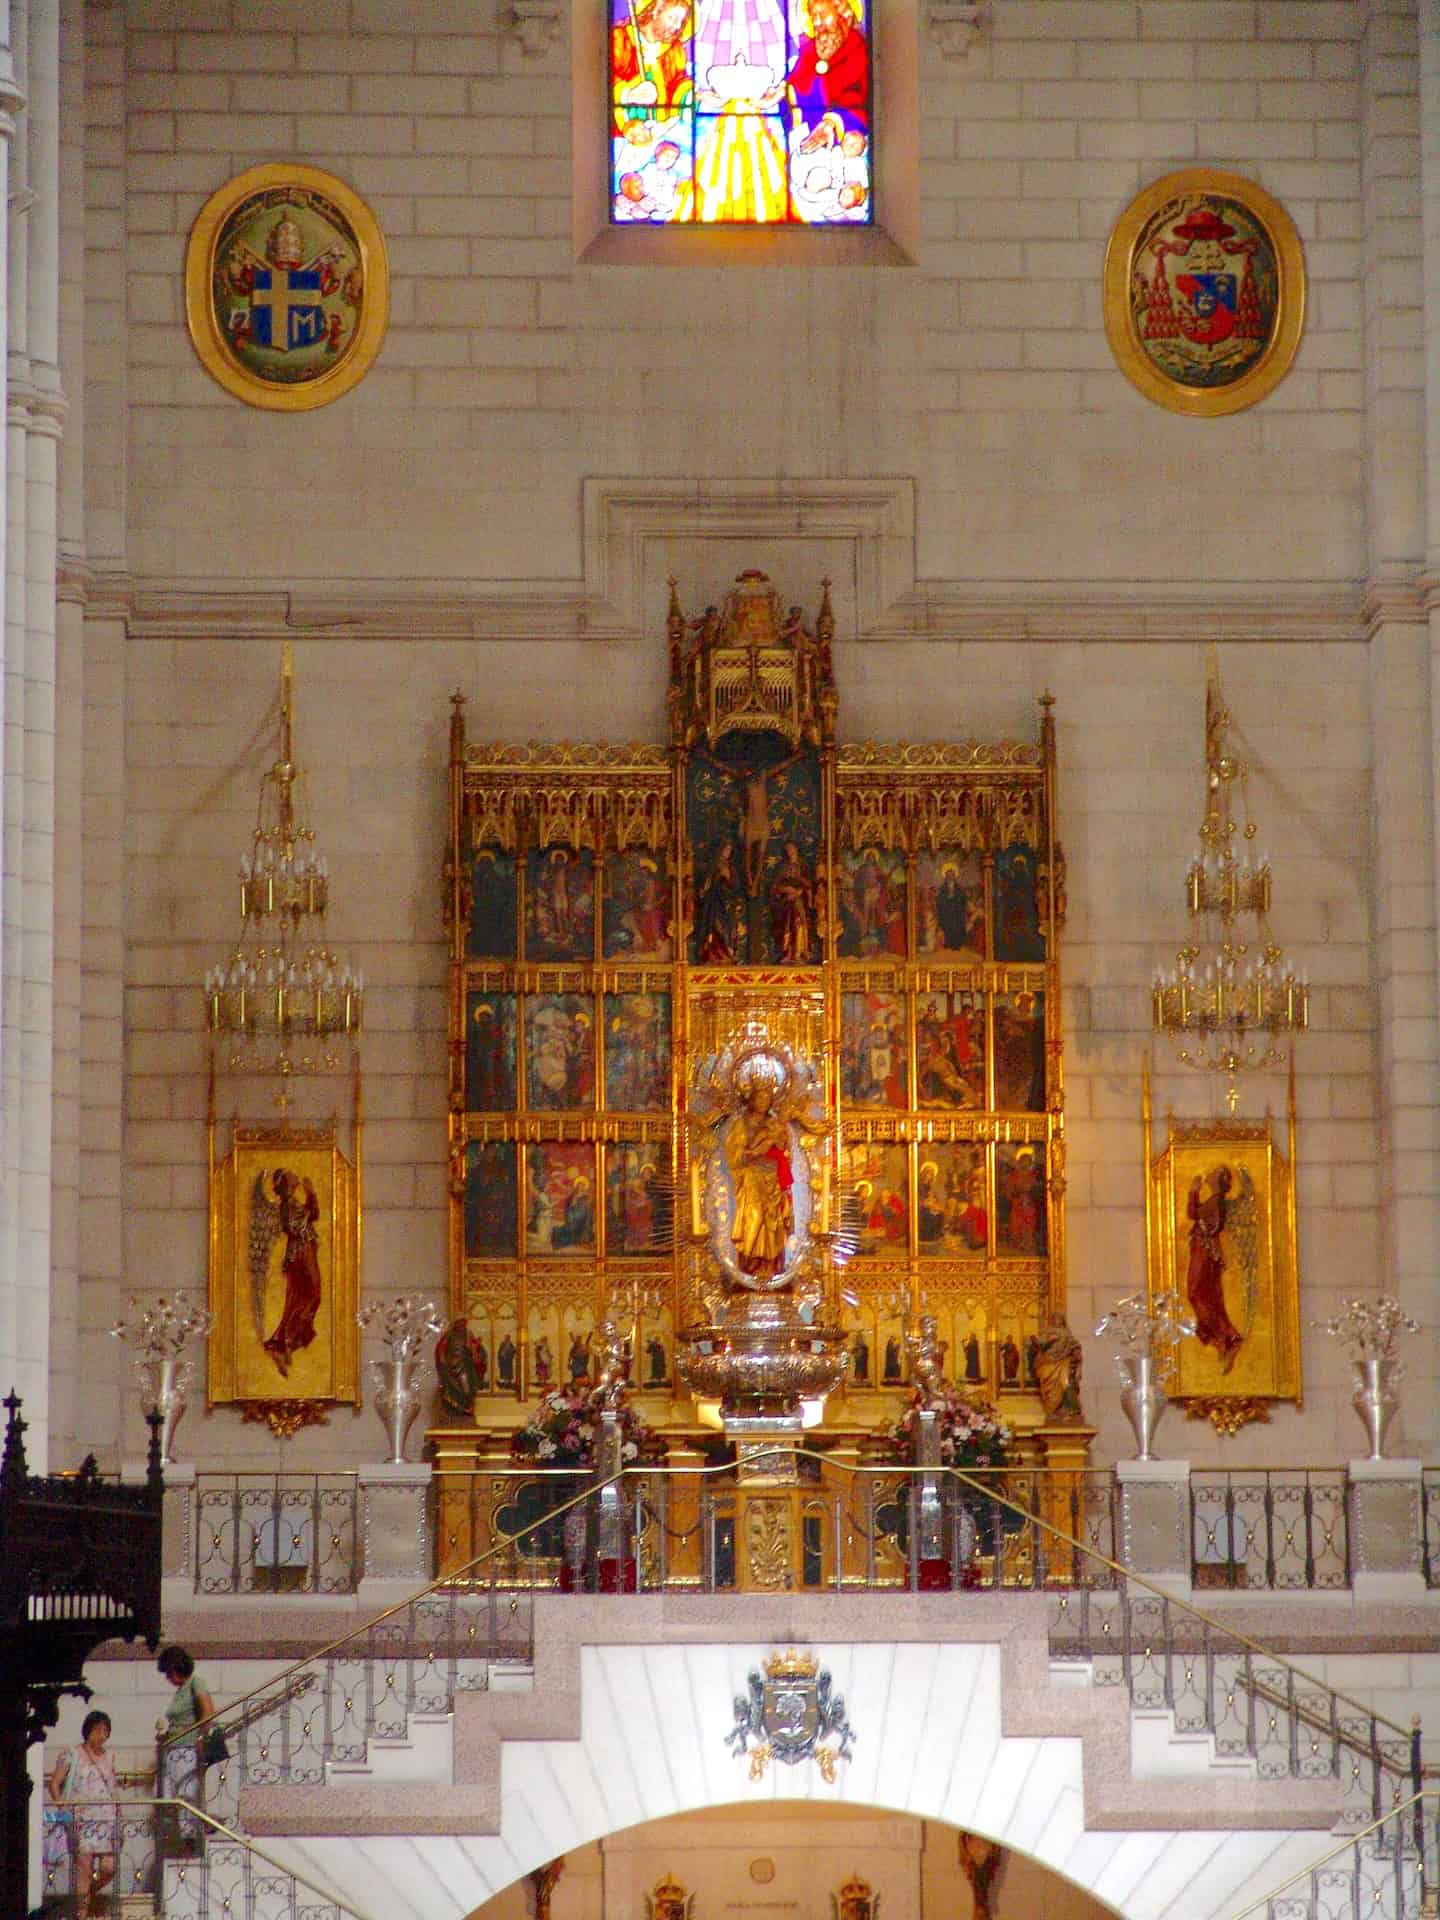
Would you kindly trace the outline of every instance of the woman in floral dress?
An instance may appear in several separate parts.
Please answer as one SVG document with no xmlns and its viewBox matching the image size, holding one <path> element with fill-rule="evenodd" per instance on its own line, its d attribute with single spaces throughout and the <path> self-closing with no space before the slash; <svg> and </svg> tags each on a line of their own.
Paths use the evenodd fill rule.
<svg viewBox="0 0 1440 1920">
<path fill-rule="evenodd" d="M 109 1716 L 98 1709 L 84 1717 L 80 1746 L 61 1753 L 50 1775 L 49 1788 L 52 1800 L 73 1810 L 75 1912 L 100 1911 L 100 1893 L 114 1879 L 116 1858 L 117 1790 L 113 1757 L 105 1750 L 113 1728 Z"/>
</svg>

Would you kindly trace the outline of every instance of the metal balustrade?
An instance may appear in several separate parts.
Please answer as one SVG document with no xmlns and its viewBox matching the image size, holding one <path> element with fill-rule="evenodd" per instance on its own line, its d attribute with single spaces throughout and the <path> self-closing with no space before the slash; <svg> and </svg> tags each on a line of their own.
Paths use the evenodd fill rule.
<svg viewBox="0 0 1440 1920">
<path fill-rule="evenodd" d="M 1109 1470 L 1011 1468 L 973 1471 L 975 1486 L 962 1490 L 951 1480 L 939 1488 L 945 1552 L 954 1588 L 1063 1586 L 1092 1576 L 1076 1565 L 1077 1546 L 1056 1546 L 1056 1528 L 1092 1556 L 1115 1559 L 1119 1535 L 1117 1486 Z M 441 1535 L 453 1552 L 461 1541 L 489 1540 L 497 1544 L 482 1560 L 485 1583 L 566 1591 L 603 1590 L 603 1565 L 595 1551 L 596 1523 L 588 1497 L 594 1475 L 568 1470 L 516 1467 L 436 1473 L 436 1501 Z M 826 1480 L 818 1470 L 803 1496 L 804 1591 L 904 1589 L 918 1580 L 917 1474 L 899 1466 L 861 1471 L 837 1466 Z M 624 1496 L 638 1591 L 723 1592 L 735 1588 L 738 1493 L 722 1473 L 635 1469 L 625 1476 Z M 981 1487 L 1004 1493 L 1008 1505 L 993 1504 Z"/>
<path fill-rule="evenodd" d="M 1260 1778 L 1334 1779 L 1342 1818 L 1354 1826 L 1378 1817 L 1420 1786 L 1419 1732 L 1397 1726 L 1194 1606 L 1170 1598 L 1120 1564 L 1112 1548 L 1118 1528 L 1109 1475 L 1022 1469 L 984 1474 L 945 1468 L 851 1467 L 801 1448 L 801 1485 L 794 1492 L 803 1548 L 779 1584 L 806 1591 L 935 1590 L 938 1563 L 951 1590 L 1035 1591 L 1052 1594 L 1051 1656 L 1086 1663 L 1097 1685 L 1126 1685 L 1133 1708 L 1169 1710 L 1179 1731 L 1208 1733 L 1220 1758 L 1250 1758 Z M 529 1655 L 529 1597 L 536 1589 L 684 1593 L 735 1590 L 742 1493 L 728 1470 L 639 1467 L 587 1488 L 573 1474 L 521 1469 L 484 1475 L 485 1524 L 497 1530 L 494 1545 L 413 1602 L 328 1648 L 221 1715 L 234 1729 L 232 1760 L 216 1771 L 221 1807 L 244 1780 L 322 1780 L 326 1762 L 361 1756 L 369 1737 L 402 1732 L 411 1711 L 445 1710 L 465 1677 L 460 1650 L 474 1650 L 474 1685 L 485 1685 L 483 1658 Z M 296 1681 L 314 1672 L 318 1688 L 297 1695 Z"/>
<path fill-rule="evenodd" d="M 1140 1591 L 1131 1575 L 1128 1588 L 1106 1593 L 1086 1587 L 1058 1597 L 1049 1635 L 1053 1658 L 1089 1663 L 1093 1685 L 1127 1687 L 1132 1709 L 1169 1711 L 1177 1733 L 1208 1733 L 1217 1758 L 1252 1759 L 1259 1779 L 1334 1779 L 1339 1783 L 1341 1821 L 1356 1827 L 1383 1816 L 1418 1788 L 1421 1776 L 1419 1729 L 1404 1729 L 1200 1612 L 1162 1595 Z"/>
<path fill-rule="evenodd" d="M 1191 1469 L 1189 1480 L 1191 1579 L 1196 1591 L 1347 1592 L 1353 1583 L 1348 1472 L 1341 1467 Z M 577 1513 L 529 1526 L 588 1483 L 583 1473 L 515 1466 L 436 1470 L 434 1494 L 442 1573 L 469 1554 L 472 1544 L 522 1534 L 508 1547 L 507 1575 L 517 1586 L 575 1585 L 585 1552 L 584 1520 Z M 641 1541 L 641 1580 L 652 1587 L 726 1584 L 727 1495 L 717 1487 L 691 1513 L 666 1485 L 634 1521 Z M 890 1587 L 905 1582 L 892 1550 L 898 1530 L 885 1510 L 894 1500 L 876 1490 L 857 1501 L 816 1489 L 808 1518 L 827 1543 L 820 1557 L 830 1569 L 805 1584 Z M 1012 1468 L 974 1476 L 1007 1488 L 1036 1515 L 1049 1518 L 1090 1549 L 1118 1559 L 1120 1489 L 1112 1470 Z M 1425 1470 L 1415 1551 L 1428 1588 L 1440 1588 L 1440 1468 Z M 848 1528 L 865 1547 L 863 1565 L 835 1573 L 833 1544 Z M 681 1575 L 687 1537 L 705 1542 L 702 1573 Z M 959 1585 L 992 1584 L 988 1568 L 955 1581 Z M 949 1556 L 957 1567 L 966 1557 L 952 1538 Z M 1047 1502 L 1046 1483 L 1066 1491 Z"/>
<path fill-rule="evenodd" d="M 255 1475 L 204 1472 L 195 1475 L 194 1506 L 196 1591 L 207 1595 L 294 1594 L 344 1594 L 355 1592 L 360 1572 L 358 1486 L 356 1473 Z"/>
<path fill-rule="evenodd" d="M 89 1841 L 91 1857 L 114 1860 L 114 1875 L 98 1893 L 92 1888 L 87 1911 L 106 1920 L 138 1920 L 141 1913 L 165 1920 L 377 1920 L 374 1916 L 319 1889 L 216 1818 L 178 1799 L 127 1799 L 90 1809 L 78 1802 L 46 1814 L 70 1813 L 68 1822 L 47 1818 L 40 1913 L 75 1916 L 76 1858 L 82 1838 Z"/>
<path fill-rule="evenodd" d="M 1344 1468 L 1234 1468 L 1223 1470 L 1191 1469 L 1192 1578 L 1197 1589 L 1323 1590 L 1347 1588 L 1351 1582 L 1348 1522 L 1348 1479 Z"/>
<path fill-rule="evenodd" d="M 1233 1920 L 1334 1920 L 1435 1920 L 1436 1857 L 1440 1857 L 1440 1804 L 1433 1790 L 1418 1794 L 1337 1845 L 1328 1847 L 1317 1860 L 1232 1916 Z"/>
<path fill-rule="evenodd" d="M 224 1820 L 236 1819 L 242 1785 L 323 1785 L 329 1766 L 364 1763 L 372 1740 L 403 1740 L 413 1716 L 448 1714 L 458 1693 L 487 1690 L 493 1663 L 529 1663 L 532 1657 L 532 1609 L 528 1595 L 496 1585 L 483 1591 L 450 1588 L 431 1592 L 391 1610 L 320 1657 L 261 1687 L 223 1711 L 230 1757 L 206 1771 L 202 1792 L 196 1792 L 192 1746 L 173 1742 L 160 1753 L 165 1785 L 182 1800 L 196 1800 Z"/>
</svg>

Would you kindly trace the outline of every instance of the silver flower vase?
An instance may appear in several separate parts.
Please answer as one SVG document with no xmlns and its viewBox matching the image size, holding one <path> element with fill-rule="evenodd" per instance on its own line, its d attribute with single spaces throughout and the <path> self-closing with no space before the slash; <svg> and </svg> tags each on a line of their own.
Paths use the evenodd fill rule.
<svg viewBox="0 0 1440 1920">
<path fill-rule="evenodd" d="M 385 1427 L 390 1448 L 387 1464 L 403 1464 L 405 1460 L 405 1445 L 409 1430 L 420 1408 L 421 1397 L 416 1381 L 416 1356 L 391 1356 L 384 1359 L 373 1359 L 369 1364 L 376 1391 L 373 1404 Z"/>
<path fill-rule="evenodd" d="M 1384 1446 L 1389 1427 L 1399 1404 L 1397 1388 L 1404 1376 L 1404 1363 L 1391 1357 L 1368 1355 L 1351 1362 L 1355 1382 L 1352 1403 L 1364 1424 L 1369 1442 L 1369 1460 L 1384 1459 Z"/>
<path fill-rule="evenodd" d="M 1134 1433 L 1137 1460 L 1153 1460 L 1152 1445 L 1156 1427 L 1170 1400 L 1159 1382 L 1155 1356 L 1144 1352 L 1116 1355 L 1116 1363 L 1122 1383 L 1120 1401 Z"/>
<path fill-rule="evenodd" d="M 160 1439 L 160 1465 L 162 1470 L 174 1464 L 173 1447 L 175 1429 L 187 1405 L 186 1394 L 191 1374 L 189 1361 L 179 1356 L 163 1357 L 137 1357 L 136 1365 L 141 1385 L 141 1402 L 144 1413 L 158 1412 L 161 1416 Z"/>
</svg>

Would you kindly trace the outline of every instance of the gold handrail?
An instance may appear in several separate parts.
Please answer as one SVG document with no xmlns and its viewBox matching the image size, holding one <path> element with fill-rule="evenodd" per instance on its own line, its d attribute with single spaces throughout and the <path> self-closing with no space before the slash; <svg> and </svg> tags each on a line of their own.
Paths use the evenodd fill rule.
<svg viewBox="0 0 1440 1920">
<path fill-rule="evenodd" d="M 355 1907 L 348 1899 L 318 1886 L 292 1866 L 276 1858 L 245 1835 L 235 1831 L 201 1808 L 178 1796 L 125 1799 L 95 1803 L 117 1807 L 143 1807 L 151 1809 L 175 1809 L 199 1820 L 220 1835 L 258 1857 L 274 1870 L 286 1875 L 328 1904 L 333 1905 L 352 1915 L 354 1920 L 376 1920 L 364 1909 Z M 86 1804 L 78 1801 L 66 1804 L 77 1806 Z"/>
<path fill-rule="evenodd" d="M 1409 1797 L 1390 1811 L 1350 1834 L 1318 1859 L 1288 1876 L 1243 1910 L 1231 1916 L 1231 1920 L 1248 1920 L 1296 1882 L 1317 1871 L 1333 1860 L 1348 1852 L 1363 1839 L 1409 1812 L 1426 1799 L 1440 1799 L 1440 1791 L 1427 1789 Z M 1422 1890 L 1424 1881 L 1422 1856 Z"/>
<path fill-rule="evenodd" d="M 1319 1730 L 1331 1733 L 1340 1743 L 1357 1751 L 1371 1751 L 1362 1740 L 1329 1722 L 1297 1697 L 1292 1702 L 1281 1692 L 1269 1686 L 1262 1679 L 1252 1679 L 1245 1683 L 1248 1690 L 1259 1700 L 1270 1706 L 1278 1706 L 1292 1713 L 1297 1722 L 1313 1730 Z M 1342 1698 L 1326 1685 L 1325 1689 L 1336 1699 Z"/>
<path fill-rule="evenodd" d="M 836 1471 L 857 1476 L 912 1475 L 920 1471 L 946 1475 L 1046 1532 L 1056 1540 L 1123 1577 L 1127 1585 L 1135 1585 L 1300 1679 L 1365 1715 L 1374 1725 L 1386 1728 L 1410 1744 L 1413 1730 L 1405 1729 L 1248 1636 L 1167 1591 L 1160 1586 L 974 1478 L 970 1472 L 950 1465 L 921 1469 L 902 1463 L 868 1465 L 843 1463 L 813 1449 L 778 1445 L 757 1449 L 752 1458 L 758 1460 L 772 1455 L 811 1459 Z M 303 1669 L 326 1658 L 401 1611 L 445 1587 L 453 1587 L 529 1533 L 554 1520 L 597 1493 L 630 1477 L 711 1477 L 734 1472 L 733 1462 L 703 1467 L 629 1466 L 605 1479 L 591 1482 L 562 1504 L 501 1539 L 470 1560 L 295 1663 L 210 1716 L 166 1740 L 165 1745 L 191 1740 L 197 1731 L 225 1717 Z"/>
</svg>

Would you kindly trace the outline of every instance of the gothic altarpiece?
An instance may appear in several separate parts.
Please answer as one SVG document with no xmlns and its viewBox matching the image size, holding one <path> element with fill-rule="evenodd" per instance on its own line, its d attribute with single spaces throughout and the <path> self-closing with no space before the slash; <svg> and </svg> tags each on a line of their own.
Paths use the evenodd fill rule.
<svg viewBox="0 0 1440 1920">
<path fill-rule="evenodd" d="M 528 1402 L 591 1371 L 590 1336 L 606 1313 L 629 1332 L 633 1404 L 670 1442 L 671 1460 L 698 1459 L 696 1406 L 676 1376 L 676 1331 L 706 1317 L 677 1223 L 690 1182 L 687 1098 L 697 1072 L 747 1030 L 761 1029 L 816 1063 L 826 1096 L 825 1177 L 852 1223 L 853 1258 L 827 1275 L 823 1319 L 847 1327 L 850 1373 L 815 1440 L 852 1461 L 909 1395 L 902 1318 L 922 1301 L 939 1320 L 948 1376 L 999 1403 L 1030 1462 L 1082 1465 L 1088 1430 L 1044 1431 L 1032 1364 L 1046 1314 L 1064 1309 L 1064 1110 L 1057 938 L 1064 917 L 1064 871 L 1055 836 L 1055 729 L 1047 695 L 1036 743 L 839 745 L 828 587 L 812 631 L 757 572 L 742 574 L 721 608 L 687 621 L 673 589 L 668 619 L 670 745 L 519 746 L 467 742 L 462 698 L 452 713 L 447 918 L 450 937 L 450 1306 L 468 1319 L 480 1382 L 472 1427 L 432 1432 L 440 1473 L 501 1462 Z M 442 1523 L 442 1560 L 452 1566 L 485 1543 L 469 1503 Z"/>
</svg>

